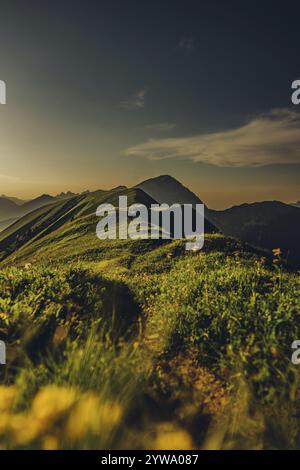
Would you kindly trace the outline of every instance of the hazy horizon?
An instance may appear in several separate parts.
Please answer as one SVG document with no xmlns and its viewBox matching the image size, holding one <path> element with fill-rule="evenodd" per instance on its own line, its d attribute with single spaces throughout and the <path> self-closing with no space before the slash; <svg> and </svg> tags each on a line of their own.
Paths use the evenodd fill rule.
<svg viewBox="0 0 300 470">
<path fill-rule="evenodd" d="M 3 196 L 10 198 L 14 197 L 19 199 L 28 201 L 36 198 L 42 195 L 49 195 L 54 197 L 63 193 L 69 192 L 79 194 L 86 191 L 109 190 L 121 185 L 129 188 L 142 182 L 142 180 L 133 182 L 132 184 L 126 184 L 122 181 L 113 185 L 108 185 L 104 183 L 98 187 L 87 187 L 84 189 L 80 188 L 77 190 L 71 187 L 62 188 L 58 188 L 57 191 L 43 191 L 35 193 L 28 193 L 28 195 L 20 192 L 11 193 L 4 193 L 0 192 L 0 197 Z M 236 195 L 233 190 L 232 195 L 227 191 L 227 197 L 230 202 L 230 196 L 232 196 L 232 204 L 224 205 L 210 204 L 210 200 L 213 200 L 213 193 L 209 199 L 209 192 L 203 192 L 195 190 L 183 181 L 178 178 L 175 178 L 191 190 L 211 209 L 223 209 L 238 205 L 245 203 L 249 203 L 269 201 L 280 201 L 289 204 L 295 203 L 300 200 L 296 196 L 293 200 L 275 199 L 277 198 L 269 199 L 263 197 L 260 199 L 255 196 L 251 199 L 240 201 L 238 198 L 236 201 Z M 157 174 L 148 178 L 151 178 L 161 176 Z M 216 197 L 220 193 L 216 190 Z"/>
</svg>

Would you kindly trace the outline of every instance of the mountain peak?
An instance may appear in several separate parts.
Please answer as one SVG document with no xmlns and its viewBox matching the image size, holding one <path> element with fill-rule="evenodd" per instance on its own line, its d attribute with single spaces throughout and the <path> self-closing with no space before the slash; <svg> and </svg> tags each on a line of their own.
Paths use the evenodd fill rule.
<svg viewBox="0 0 300 470">
<path fill-rule="evenodd" d="M 155 182 L 171 184 L 178 184 L 182 186 L 182 184 L 174 177 L 168 174 L 162 174 L 164 175 L 159 175 L 155 177 L 148 179 L 139 184 L 142 184 L 148 182 Z"/>
<path fill-rule="evenodd" d="M 159 203 L 166 203 L 170 205 L 175 203 L 182 204 L 201 204 L 202 202 L 197 195 L 196 195 L 175 178 L 169 175 L 162 175 L 146 180 L 135 186 L 143 190 Z"/>
</svg>

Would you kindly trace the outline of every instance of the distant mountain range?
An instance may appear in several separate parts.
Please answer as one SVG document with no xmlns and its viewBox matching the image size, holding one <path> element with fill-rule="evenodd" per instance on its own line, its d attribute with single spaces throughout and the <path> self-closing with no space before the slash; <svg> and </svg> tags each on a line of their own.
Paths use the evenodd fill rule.
<svg viewBox="0 0 300 470">
<path fill-rule="evenodd" d="M 128 195 L 128 204 L 141 203 L 149 206 L 153 203 L 182 204 L 198 204 L 202 202 L 196 195 L 174 178 L 168 175 L 162 175 L 142 182 L 129 189 L 124 186 L 119 186 L 109 191 L 98 191 L 76 195 L 70 192 L 61 194 L 54 197 L 45 194 L 33 200 L 17 204 L 12 198 L 0 197 L 0 229 L 4 230 L 0 236 L 0 251 L 5 252 L 30 244 L 32 240 L 42 240 L 46 237 L 48 241 L 63 228 L 66 237 L 71 226 L 74 233 L 74 223 L 80 227 L 80 233 L 87 231 L 94 232 L 97 220 L 95 214 L 96 208 L 103 202 L 118 205 L 118 198 L 120 194 Z M 229 236 L 237 238 L 255 247 L 270 251 L 276 248 L 280 248 L 285 258 L 295 266 L 300 267 L 300 251 L 298 237 L 300 226 L 300 210 L 296 206 L 276 201 L 269 201 L 250 204 L 244 204 L 220 211 L 205 208 L 205 233 L 220 231 Z"/>
<path fill-rule="evenodd" d="M 17 204 L 17 205 L 21 205 L 25 203 L 26 201 L 27 203 L 27 200 L 23 200 L 16 197 L 10 197 L 3 194 L 1 196 L 0 194 L 0 198 L 6 199 L 11 201 Z"/>
<path fill-rule="evenodd" d="M 44 194 L 34 199 L 28 201 L 22 200 L 18 198 L 2 195 L 0 198 L 0 231 L 3 230 L 10 225 L 20 218 L 34 210 L 38 208 L 57 201 L 62 200 L 68 199 L 73 197 L 77 194 L 70 192 L 65 193 L 61 193 L 56 196 L 51 196 L 47 194 Z"/>
<path fill-rule="evenodd" d="M 300 247 L 299 242 L 300 220 L 300 210 L 296 207 L 276 201 L 257 202 L 256 203 L 239 205 L 222 211 L 208 210 L 206 212 L 208 218 L 225 234 L 239 239 L 257 247 L 269 250 L 280 248 L 284 256 L 293 264 L 300 266 Z"/>
</svg>

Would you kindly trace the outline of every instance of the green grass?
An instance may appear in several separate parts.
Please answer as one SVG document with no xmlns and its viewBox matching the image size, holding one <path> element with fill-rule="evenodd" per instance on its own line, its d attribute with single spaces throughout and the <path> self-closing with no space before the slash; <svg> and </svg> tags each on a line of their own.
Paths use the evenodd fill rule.
<svg viewBox="0 0 300 470">
<path fill-rule="evenodd" d="M 186 252 L 184 241 L 99 241 L 95 235 L 95 208 L 98 204 L 118 197 L 118 193 L 96 192 L 73 200 L 48 206 L 27 216 L 2 234 L 0 241 L 2 260 L 0 272 L 0 336 L 8 345 L 7 366 L 1 367 L 0 408 L 0 447 L 5 448 L 172 448 L 299 448 L 299 369 L 291 363 L 291 343 L 300 337 L 299 300 L 300 287 L 299 273 L 287 271 L 278 257 L 274 261 L 260 258 L 258 253 L 235 240 L 216 234 L 207 236 L 203 250 L 196 253 Z M 135 190 L 127 193 L 131 204 L 139 195 Z"/>
</svg>

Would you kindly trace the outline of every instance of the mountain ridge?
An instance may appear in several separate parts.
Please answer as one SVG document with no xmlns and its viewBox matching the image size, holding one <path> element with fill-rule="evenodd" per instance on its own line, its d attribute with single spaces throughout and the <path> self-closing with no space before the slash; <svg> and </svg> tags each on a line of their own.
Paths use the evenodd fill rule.
<svg viewBox="0 0 300 470">
<path fill-rule="evenodd" d="M 0 234 L 0 251 L 4 257 L 26 245 L 34 244 L 34 240 L 46 240 L 50 243 L 57 235 L 61 241 L 64 234 L 67 237 L 72 235 L 72 239 L 80 237 L 82 233 L 94 233 L 97 221 L 95 213 L 98 205 L 102 203 L 108 203 L 118 206 L 118 196 L 123 195 L 128 195 L 128 206 L 136 202 L 148 205 L 152 203 L 183 204 L 193 204 L 202 203 L 199 197 L 170 175 L 160 175 L 160 176 L 146 180 L 130 188 L 119 186 L 110 190 L 99 190 L 57 200 L 54 196 L 43 195 L 33 201 L 40 206 L 28 212 L 24 216 L 17 220 Z M 220 231 L 227 236 L 236 238 L 251 245 L 256 248 L 269 250 L 280 248 L 284 257 L 289 259 L 293 263 L 300 266 L 300 254 L 297 235 L 300 229 L 300 213 L 298 208 L 278 201 L 264 201 L 266 202 L 245 203 L 221 211 L 205 208 L 205 233 L 214 233 Z M 89 239 L 89 243 L 94 244 L 94 240 Z"/>
<path fill-rule="evenodd" d="M 86 244 L 86 248 L 89 249 L 89 244 L 99 246 L 99 241 L 96 236 L 96 225 L 98 221 L 96 214 L 96 209 L 100 204 L 109 203 L 118 206 L 118 199 L 120 195 L 126 195 L 128 198 L 128 205 L 135 203 L 140 203 L 150 207 L 150 205 L 157 202 L 139 188 L 132 188 L 124 190 L 117 189 L 109 191 L 99 190 L 94 192 L 76 196 L 68 200 L 56 201 L 52 203 L 36 209 L 15 222 L 14 224 L 4 230 L 0 235 L 0 259 L 4 260 L 20 250 L 23 250 L 32 246 L 33 250 L 42 248 L 41 239 L 47 245 L 63 239 L 67 242 L 69 237 L 73 239 L 82 237 L 82 245 Z"/>
</svg>

